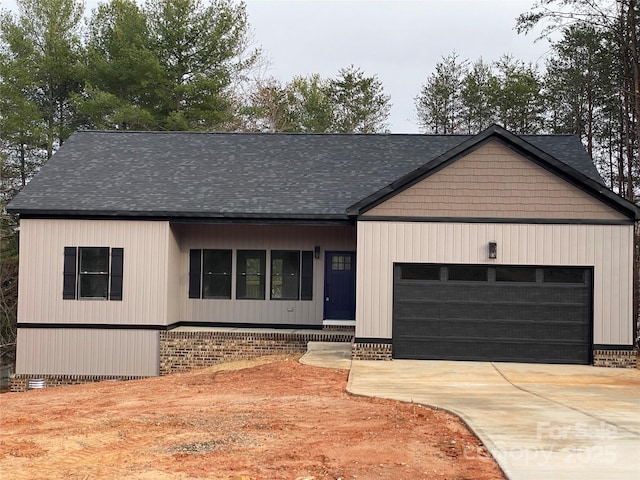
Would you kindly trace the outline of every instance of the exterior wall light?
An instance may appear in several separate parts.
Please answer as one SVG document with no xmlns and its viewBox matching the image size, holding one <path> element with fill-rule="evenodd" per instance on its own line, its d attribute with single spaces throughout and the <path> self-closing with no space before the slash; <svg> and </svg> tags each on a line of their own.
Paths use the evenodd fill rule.
<svg viewBox="0 0 640 480">
<path fill-rule="evenodd" d="M 489 253 L 488 255 L 489 259 L 496 259 L 497 257 L 497 242 L 493 241 L 491 242 L 489 242 Z"/>
<path fill-rule="evenodd" d="M 315 259 L 319 259 L 320 257 L 320 246 L 316 245 L 314 248 L 314 255 Z"/>
</svg>

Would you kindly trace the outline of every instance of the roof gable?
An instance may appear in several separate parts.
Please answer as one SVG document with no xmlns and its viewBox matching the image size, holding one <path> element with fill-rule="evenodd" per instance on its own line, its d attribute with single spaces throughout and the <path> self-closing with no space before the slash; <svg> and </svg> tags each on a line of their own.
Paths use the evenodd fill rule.
<svg viewBox="0 0 640 480">
<path fill-rule="evenodd" d="M 585 167 L 577 169 L 575 163 L 560 160 L 539 148 L 533 144 L 543 145 L 543 139 L 550 136 L 517 136 L 497 125 L 493 125 L 476 136 L 469 138 L 441 156 L 436 158 L 386 186 L 373 194 L 350 207 L 347 211 L 353 215 L 362 215 L 391 198 L 452 164 L 491 142 L 498 142 L 523 157 L 533 162 L 547 171 L 580 189 L 592 197 L 621 213 L 626 218 L 640 218 L 640 209 L 632 203 L 618 196 L 603 185 L 600 177 L 594 178 Z"/>
<path fill-rule="evenodd" d="M 409 187 L 400 191 L 363 214 L 367 217 L 496 219 L 525 219 L 618 221 L 625 220 L 625 216 L 565 180 L 523 157 L 498 141 L 490 141 L 440 170 L 426 177 Z"/>
</svg>

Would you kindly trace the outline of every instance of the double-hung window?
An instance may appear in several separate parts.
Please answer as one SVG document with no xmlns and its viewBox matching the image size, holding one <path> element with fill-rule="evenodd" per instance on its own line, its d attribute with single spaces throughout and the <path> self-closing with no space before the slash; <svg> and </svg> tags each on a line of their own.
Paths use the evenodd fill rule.
<svg viewBox="0 0 640 480">
<path fill-rule="evenodd" d="M 299 300 L 300 280 L 300 251 L 271 251 L 271 299 L 294 300 Z"/>
<path fill-rule="evenodd" d="M 97 247 L 65 247 L 64 252 L 63 299 L 87 299 L 122 300 L 123 272 L 123 248 Z"/>
<path fill-rule="evenodd" d="M 266 252 L 263 250 L 237 250 L 236 299 L 252 299 L 265 300 L 265 280 Z"/>
<path fill-rule="evenodd" d="M 189 298 L 220 299 L 231 299 L 231 291 L 232 251 L 219 249 L 192 249 L 190 252 L 190 269 Z"/>
<path fill-rule="evenodd" d="M 274 250 L 271 253 L 271 300 L 312 300 L 313 273 L 313 252 L 309 251 L 296 251 Z"/>
</svg>

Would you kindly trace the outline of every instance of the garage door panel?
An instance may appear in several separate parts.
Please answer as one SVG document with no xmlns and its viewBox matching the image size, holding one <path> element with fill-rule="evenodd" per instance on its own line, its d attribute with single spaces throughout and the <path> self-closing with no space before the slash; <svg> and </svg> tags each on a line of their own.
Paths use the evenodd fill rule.
<svg viewBox="0 0 640 480">
<path fill-rule="evenodd" d="M 450 284 L 440 284 L 433 282 L 419 282 L 405 282 L 401 283 L 401 289 L 397 291 L 396 298 L 401 301 L 406 300 L 410 301 L 420 299 L 432 301 L 454 302 L 463 299 L 469 302 L 478 301 L 485 302 L 487 293 L 486 285 L 466 285 L 461 283 L 456 285 Z M 423 297 L 424 288 L 428 288 L 431 293 L 430 297 Z"/>
<path fill-rule="evenodd" d="M 404 358 L 409 359 L 450 360 L 473 361 L 490 359 L 491 361 L 540 363 L 541 357 L 547 363 L 584 364 L 580 359 L 584 348 L 579 344 L 556 342 L 552 344 L 545 344 L 510 341 L 489 340 L 480 344 L 470 342 L 450 341 L 440 339 L 424 340 L 418 341 L 407 341 L 405 354 Z M 557 352 L 563 352 L 560 356 Z"/>
<path fill-rule="evenodd" d="M 494 266 L 476 266 L 467 269 L 480 281 L 447 280 L 450 272 L 454 272 L 458 280 L 465 271 L 464 266 L 430 265 L 426 269 L 411 265 L 409 279 L 403 278 L 402 264 L 394 268 L 393 337 L 394 358 L 426 358 L 567 363 L 588 363 L 590 359 L 592 313 L 591 269 L 543 267 L 507 267 L 497 272 Z M 428 280 L 421 280 L 419 276 L 421 271 L 429 273 Z M 520 278 L 527 280 L 522 282 L 512 281 Z M 497 282 L 497 278 L 510 279 Z"/>
<path fill-rule="evenodd" d="M 448 319 L 462 319 L 475 318 L 485 320 L 509 320 L 515 323 L 527 323 L 533 321 L 544 321 L 550 319 L 552 323 L 567 321 L 589 324 L 588 320 L 590 309 L 583 304 L 562 304 L 540 303 L 528 304 L 502 301 L 493 303 L 481 302 L 472 302 L 464 300 L 447 302 L 434 300 L 427 302 L 416 300 L 402 302 L 393 313 L 399 319 L 443 318 Z"/>
<path fill-rule="evenodd" d="M 399 323 L 413 326 L 403 330 L 399 329 L 394 332 L 394 337 L 401 341 L 417 340 L 433 338 L 452 339 L 460 338 L 460 331 L 464 332 L 463 341 L 482 341 L 495 339 L 533 341 L 540 341 L 554 343 L 560 339 L 583 338 L 589 331 L 588 326 L 582 323 L 549 321 L 543 322 L 529 322 L 505 320 L 488 320 L 476 318 L 460 319 L 440 319 L 428 317 L 420 320 L 412 319 L 400 319 Z"/>
<path fill-rule="evenodd" d="M 534 284 L 512 285 L 499 282 L 469 284 L 461 282 L 432 282 L 405 281 L 396 283 L 395 299 L 399 301 L 452 302 L 464 301 L 469 302 L 493 303 L 498 302 L 535 303 L 540 302 L 549 303 L 555 305 L 559 304 L 582 305 L 590 300 L 590 290 L 583 285 L 577 285 L 564 286 L 544 284 Z M 429 297 L 424 297 L 425 287 L 430 293 Z"/>
</svg>

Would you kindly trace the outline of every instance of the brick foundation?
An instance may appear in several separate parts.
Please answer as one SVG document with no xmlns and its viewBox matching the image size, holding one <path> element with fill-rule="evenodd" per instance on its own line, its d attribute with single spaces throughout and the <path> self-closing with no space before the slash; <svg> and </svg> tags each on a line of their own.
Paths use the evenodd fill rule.
<svg viewBox="0 0 640 480">
<path fill-rule="evenodd" d="M 352 360 L 381 360 L 385 361 L 392 360 L 392 345 L 389 343 L 354 343 L 352 345 Z"/>
<path fill-rule="evenodd" d="M 15 374 L 10 377 L 10 392 L 23 392 L 27 390 L 29 380 L 34 379 L 45 379 L 45 387 L 53 387 L 92 383 L 104 381 L 121 381 L 142 379 L 148 377 L 134 376 L 110 376 L 88 375 L 57 375 L 45 374 L 41 375 L 31 374 Z"/>
<path fill-rule="evenodd" d="M 638 357 L 638 352 L 633 350 L 593 350 L 593 365 L 597 367 L 629 368 L 640 368 L 637 361 Z"/>
<path fill-rule="evenodd" d="M 353 338 L 352 332 L 336 332 L 320 331 L 299 333 L 222 331 L 168 331 L 160 333 L 160 375 L 165 375 L 237 360 L 244 360 L 267 355 L 288 354 L 301 354 L 307 352 L 307 343 L 312 341 L 325 342 L 351 342 Z"/>
</svg>

